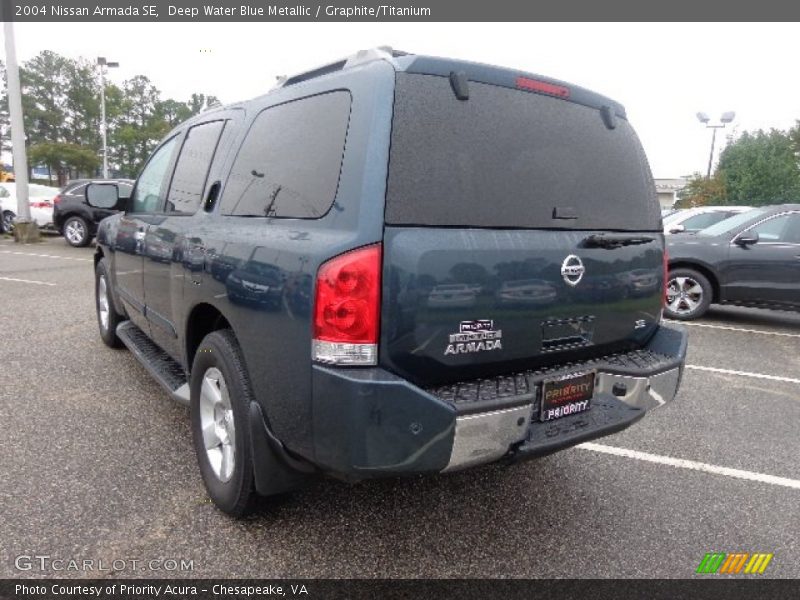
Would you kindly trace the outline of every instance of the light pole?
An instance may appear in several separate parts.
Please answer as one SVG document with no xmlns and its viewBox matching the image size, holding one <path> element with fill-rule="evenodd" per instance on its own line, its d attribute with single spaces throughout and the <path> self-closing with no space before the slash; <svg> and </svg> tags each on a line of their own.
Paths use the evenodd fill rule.
<svg viewBox="0 0 800 600">
<path fill-rule="evenodd" d="M 19 242 L 38 241 L 38 233 L 35 222 L 31 221 L 28 184 L 28 170 L 21 96 L 21 89 L 15 43 L 13 22 L 7 19 L 4 24 L 7 84 L 13 163 L 16 184 L 17 206 L 17 219 L 15 227 L 15 241 Z"/>
<path fill-rule="evenodd" d="M 709 124 L 710 119 L 706 113 L 702 112 L 698 112 L 696 115 L 698 120 L 708 128 L 713 129 L 711 147 L 707 171 L 707 179 L 710 179 L 711 170 L 713 159 L 715 144 L 716 133 L 717 129 L 725 128 L 727 124 L 733 121 L 735 117 L 735 112 L 729 111 L 721 115 L 719 124 L 713 125 Z"/>
<path fill-rule="evenodd" d="M 105 106 L 105 67 L 114 68 L 119 67 L 119 62 L 108 62 L 105 57 L 97 57 L 97 64 L 100 70 L 101 86 L 101 129 L 103 152 L 103 170 L 102 172 L 104 180 L 108 178 L 107 143 L 106 107 Z"/>
</svg>

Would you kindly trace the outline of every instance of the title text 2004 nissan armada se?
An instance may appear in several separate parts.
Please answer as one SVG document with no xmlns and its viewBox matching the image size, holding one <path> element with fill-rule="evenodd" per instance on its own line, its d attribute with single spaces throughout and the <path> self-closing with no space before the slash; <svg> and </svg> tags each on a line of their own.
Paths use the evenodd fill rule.
<svg viewBox="0 0 800 600">
<path fill-rule="evenodd" d="M 101 222 L 95 259 L 97 312 L 102 339 L 110 346 L 125 344 L 174 398 L 189 404 L 199 467 L 210 496 L 222 510 L 238 516 L 255 493 L 272 494 L 291 489 L 313 473 L 328 473 L 348 480 L 450 471 L 501 459 L 509 461 L 539 456 L 624 429 L 676 395 L 686 353 L 685 333 L 660 323 L 664 296 L 664 242 L 658 203 L 646 158 L 620 104 L 593 92 L 554 80 L 502 68 L 377 49 L 289 78 L 264 97 L 200 114 L 171 132 L 146 163 L 129 200 L 120 200 L 113 184 L 88 185 L 87 200 L 96 207 L 125 209 Z"/>
</svg>

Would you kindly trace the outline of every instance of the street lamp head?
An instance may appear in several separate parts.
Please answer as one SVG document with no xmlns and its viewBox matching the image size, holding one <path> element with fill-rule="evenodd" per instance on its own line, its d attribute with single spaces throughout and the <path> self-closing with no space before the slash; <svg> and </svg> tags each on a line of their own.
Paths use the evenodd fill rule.
<svg viewBox="0 0 800 600">
<path fill-rule="evenodd" d="M 735 112 L 731 111 L 729 111 L 722 114 L 721 119 L 720 119 L 722 123 L 729 123 L 733 121 L 735 117 Z"/>
<path fill-rule="evenodd" d="M 710 120 L 709 116 L 705 113 L 703 112 L 699 112 L 695 114 L 697 118 L 701 123 L 708 123 Z"/>
</svg>

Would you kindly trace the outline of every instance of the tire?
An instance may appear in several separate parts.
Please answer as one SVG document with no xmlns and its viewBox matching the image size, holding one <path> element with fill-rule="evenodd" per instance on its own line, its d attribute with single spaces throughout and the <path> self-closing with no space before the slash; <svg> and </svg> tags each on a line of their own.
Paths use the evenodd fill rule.
<svg viewBox="0 0 800 600">
<path fill-rule="evenodd" d="M 118 348 L 123 346 L 121 340 L 117 337 L 116 330 L 118 324 L 124 320 L 124 315 L 120 314 L 115 307 L 111 290 L 106 258 L 102 258 L 98 263 L 95 270 L 95 283 L 96 311 L 100 335 L 104 343 L 111 348 Z"/>
<path fill-rule="evenodd" d="M 669 272 L 665 310 L 665 314 L 670 318 L 678 320 L 691 320 L 701 317 L 709 308 L 713 295 L 713 289 L 708 279 L 702 274 L 692 269 L 684 268 L 678 268 Z"/>
<path fill-rule="evenodd" d="M 2 228 L 5 233 L 12 233 L 14 229 L 14 222 L 16 215 L 11 211 L 4 211 L 2 214 Z"/>
<path fill-rule="evenodd" d="M 63 229 L 63 235 L 68 244 L 74 247 L 84 247 L 88 245 L 92 238 L 88 223 L 83 217 L 77 216 L 71 216 L 64 222 Z"/>
<path fill-rule="evenodd" d="M 193 441 L 202 478 L 210 498 L 219 509 L 233 517 L 240 517 L 251 510 L 255 499 L 252 451 L 250 440 L 249 407 L 254 397 L 240 347 L 232 331 L 225 329 L 209 333 L 198 347 L 191 370 L 190 390 L 191 400 L 190 405 Z"/>
</svg>

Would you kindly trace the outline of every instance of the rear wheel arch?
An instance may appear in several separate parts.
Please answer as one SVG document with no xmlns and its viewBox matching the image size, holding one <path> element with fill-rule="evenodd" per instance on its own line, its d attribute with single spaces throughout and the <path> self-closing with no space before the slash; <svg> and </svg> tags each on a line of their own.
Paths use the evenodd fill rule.
<svg viewBox="0 0 800 600">
<path fill-rule="evenodd" d="M 187 371 L 191 369 L 197 349 L 205 336 L 214 331 L 225 329 L 232 329 L 230 322 L 219 309 L 208 303 L 199 303 L 192 308 L 187 318 L 185 328 L 185 345 Z"/>
<path fill-rule="evenodd" d="M 712 287 L 713 292 L 712 299 L 712 303 L 716 303 L 720 302 L 720 286 L 717 276 L 714 271 L 707 267 L 698 263 L 690 261 L 676 261 L 669 263 L 669 270 L 682 269 L 689 269 L 694 270 L 703 275 L 708 280 Z"/>
</svg>

